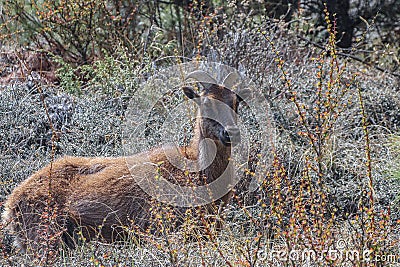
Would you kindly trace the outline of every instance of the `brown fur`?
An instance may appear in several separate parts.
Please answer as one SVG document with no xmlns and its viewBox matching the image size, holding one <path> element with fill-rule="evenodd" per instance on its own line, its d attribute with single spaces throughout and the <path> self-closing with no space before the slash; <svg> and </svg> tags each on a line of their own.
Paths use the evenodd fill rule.
<svg viewBox="0 0 400 267">
<path fill-rule="evenodd" d="M 170 182 L 174 184 L 183 186 L 194 185 L 204 185 L 213 181 L 220 176 L 228 164 L 231 153 L 231 147 L 224 145 L 216 137 L 203 136 L 207 131 L 211 131 L 209 123 L 199 115 L 197 119 L 195 134 L 190 146 L 180 148 L 180 153 L 188 159 L 194 160 L 200 159 L 203 148 L 199 147 L 199 142 L 206 137 L 212 138 L 217 148 L 217 155 L 211 165 L 199 173 L 192 173 L 188 174 L 173 166 L 168 160 L 179 156 L 173 148 L 158 148 L 129 157 L 107 158 L 89 158 L 65 156 L 38 171 L 19 185 L 8 198 L 4 206 L 3 221 L 7 228 L 16 238 L 16 245 L 25 250 L 31 246 L 35 250 L 42 241 L 52 235 L 56 236 L 53 246 L 58 247 L 60 239 L 69 246 L 73 248 L 77 237 L 77 228 L 82 226 L 82 235 L 89 239 L 97 235 L 110 242 L 116 240 L 123 231 L 122 226 L 134 226 L 144 230 L 151 228 L 151 209 L 155 201 L 138 184 L 136 180 L 132 178 L 132 169 L 127 169 L 133 163 L 140 167 L 134 170 L 136 175 L 145 179 L 152 179 L 157 172 Z M 214 86 L 200 98 L 209 96 L 225 101 L 233 108 L 237 108 L 237 100 L 235 94 L 225 88 Z M 44 236 L 41 230 L 46 220 L 51 221 L 55 221 L 46 231 Z M 231 193 L 227 194 L 213 204 L 228 203 Z M 152 168 L 143 167 L 145 163 L 151 163 Z M 215 212 L 209 204 L 208 212 Z"/>
</svg>

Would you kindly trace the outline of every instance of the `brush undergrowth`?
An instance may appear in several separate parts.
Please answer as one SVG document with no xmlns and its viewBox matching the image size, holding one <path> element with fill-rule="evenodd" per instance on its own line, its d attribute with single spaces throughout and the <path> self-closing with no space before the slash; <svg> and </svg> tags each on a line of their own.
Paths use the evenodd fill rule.
<svg viewBox="0 0 400 267">
<path fill-rule="evenodd" d="M 218 11 L 192 25 L 199 34 L 191 36 L 195 44 L 193 54 L 198 59 L 219 61 L 234 67 L 256 83 L 268 99 L 273 129 L 257 129 L 269 133 L 271 146 L 269 151 L 256 151 L 248 157 L 258 168 L 256 172 L 250 168 L 243 173 L 243 182 L 236 187 L 234 199 L 225 211 L 222 231 L 218 232 L 213 224 L 187 211 L 180 229 L 175 228 L 174 215 L 168 207 L 159 206 L 153 222 L 163 230 L 156 236 L 128 227 L 126 240 L 113 245 L 101 243 L 101 237 L 96 241 L 79 244 L 76 250 L 52 251 L 51 242 L 43 242 L 43 254 L 20 255 L 10 247 L 10 237 L 1 230 L 1 265 L 39 264 L 45 266 L 277 266 L 391 266 L 399 262 L 399 229 L 398 132 L 400 125 L 400 99 L 396 93 L 396 81 L 394 77 L 341 56 L 335 45 L 335 23 L 326 15 L 329 37 L 323 48 L 310 48 L 280 21 L 261 22 L 242 14 L 218 26 Z M 112 156 L 119 155 L 121 148 L 121 129 L 127 102 L 134 94 L 140 79 L 156 71 L 159 66 L 181 61 L 162 57 L 158 61 L 145 57 L 136 60 L 127 50 L 119 49 L 117 53 L 88 65 L 76 67 L 59 59 L 60 87 L 47 87 L 39 83 L 32 88 L 20 83 L 0 89 L 1 139 L 1 202 L 14 187 L 32 173 L 52 160 L 53 155 Z M 58 211 L 50 209 L 43 219 L 44 226 L 51 223 Z M 251 190 L 247 187 L 252 179 L 258 181 L 258 187 Z M 170 56 L 182 56 L 175 50 Z M 49 240 L 45 230 L 42 235 Z"/>
</svg>

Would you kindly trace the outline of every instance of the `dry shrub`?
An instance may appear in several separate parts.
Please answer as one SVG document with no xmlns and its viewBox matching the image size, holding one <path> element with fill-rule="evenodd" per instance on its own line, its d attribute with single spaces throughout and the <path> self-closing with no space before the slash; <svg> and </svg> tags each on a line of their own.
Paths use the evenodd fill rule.
<svg viewBox="0 0 400 267">
<path fill-rule="evenodd" d="M 188 215 L 178 232 L 173 223 L 161 216 L 160 223 L 166 230 L 161 237 L 138 233 L 136 229 L 128 229 L 133 234 L 126 241 L 112 246 L 94 242 L 81 246 L 75 251 L 65 251 L 57 263 L 66 265 L 70 263 L 78 266 L 90 263 L 94 265 L 203 266 L 266 266 L 270 265 L 295 266 L 307 263 L 304 259 L 281 257 L 275 253 L 295 251 L 322 256 L 310 259 L 315 266 L 341 266 L 348 263 L 357 266 L 381 266 L 389 262 L 382 260 L 382 256 L 398 255 L 398 209 L 391 209 L 399 195 L 398 183 L 387 170 L 397 165 L 398 158 L 389 145 L 392 136 L 398 134 L 399 118 L 398 81 L 392 76 L 340 56 L 334 44 L 334 29 L 329 27 L 330 41 L 321 48 L 311 47 L 287 28 L 285 22 L 266 20 L 261 23 L 246 14 L 233 12 L 232 16 L 221 22 L 222 14 L 214 13 L 192 26 L 197 30 L 192 39 L 197 44 L 193 53 L 197 58 L 224 63 L 237 68 L 246 76 L 251 78 L 264 93 L 269 103 L 273 130 L 254 128 L 256 138 L 258 130 L 273 133 L 271 149 L 253 157 L 261 169 L 253 175 L 242 176 L 247 180 L 236 188 L 236 198 L 225 212 L 224 229 L 219 233 L 206 223 L 201 223 L 201 228 L 206 229 L 206 238 L 191 239 L 184 233 L 192 230 L 194 217 Z M 39 142 L 29 149 L 30 131 L 38 132 L 38 140 L 45 139 L 49 127 L 35 129 L 38 120 L 46 125 L 42 103 L 39 97 L 31 101 L 21 84 L 12 89 L 4 90 L 3 114 L 14 114 L 1 121 L 5 136 L 3 147 L 2 181 L 6 181 L 5 195 L 19 182 L 50 159 L 34 157 L 49 152 L 49 147 Z M 89 98 L 70 95 L 58 99 L 72 99 L 73 113 L 65 127 L 66 131 L 56 143 L 59 154 L 68 153 L 83 155 L 118 155 L 120 147 L 119 128 L 122 124 L 120 111 L 124 105 L 124 99 L 109 91 L 95 90 L 100 94 Z M 357 251 L 361 257 L 350 262 L 348 258 L 338 257 L 336 252 Z M 249 192 L 248 184 L 255 177 L 260 183 L 256 191 Z M 373 257 L 382 261 L 362 261 L 362 256 Z M 107 81 L 112 81 L 119 72 L 111 72 Z M 19 159 L 21 154 L 30 160 L 29 165 Z M 22 126 L 29 128 L 23 131 L 8 131 Z M 19 256 L 11 255 L 14 260 L 23 261 Z M 55 111 L 60 116 L 65 113 L 62 109 Z M 11 92 L 17 93 L 18 97 L 11 98 Z M 19 122 L 17 114 L 23 114 Z M 29 117 L 34 110 L 37 114 Z"/>
</svg>

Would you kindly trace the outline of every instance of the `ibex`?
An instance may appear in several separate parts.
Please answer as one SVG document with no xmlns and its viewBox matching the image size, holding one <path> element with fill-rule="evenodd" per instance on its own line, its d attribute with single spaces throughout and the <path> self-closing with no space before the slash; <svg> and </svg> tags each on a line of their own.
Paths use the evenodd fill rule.
<svg viewBox="0 0 400 267">
<path fill-rule="evenodd" d="M 240 133 L 237 124 L 237 109 L 242 98 L 225 84 L 232 84 L 233 74 L 229 74 L 221 86 L 207 72 L 195 71 L 185 77 L 197 80 L 204 87 L 199 94 L 191 87 L 183 87 L 184 94 L 198 105 L 198 111 L 193 138 L 188 146 L 176 148 L 159 147 L 133 156 L 110 158 L 91 158 L 66 156 L 57 160 L 35 173 L 14 189 L 4 204 L 3 223 L 8 231 L 15 237 L 15 243 L 21 250 L 36 249 L 43 240 L 43 231 L 50 232 L 51 237 L 56 239 L 55 247 L 63 243 L 70 247 L 74 247 L 77 229 L 86 229 L 79 232 L 87 239 L 99 237 L 108 242 L 114 242 L 127 226 L 134 226 L 144 230 L 149 227 L 152 206 L 158 197 L 149 193 L 157 194 L 157 189 L 150 186 L 161 176 L 172 185 L 181 186 L 205 186 L 216 180 L 221 176 L 225 176 L 225 183 L 233 175 L 233 171 L 229 166 L 232 146 L 240 142 Z M 226 205 L 231 197 L 231 191 L 227 190 L 220 198 L 213 198 L 206 211 L 211 213 L 216 212 L 210 205 Z M 190 172 L 173 164 L 182 159 L 198 163 L 198 169 Z M 52 218 L 56 223 L 45 224 L 46 220 L 51 223 Z"/>
</svg>

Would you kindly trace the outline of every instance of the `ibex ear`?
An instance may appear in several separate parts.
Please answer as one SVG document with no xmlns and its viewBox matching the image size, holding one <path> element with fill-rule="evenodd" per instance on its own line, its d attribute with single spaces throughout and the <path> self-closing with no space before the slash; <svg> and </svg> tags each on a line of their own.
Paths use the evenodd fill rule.
<svg viewBox="0 0 400 267">
<path fill-rule="evenodd" d="M 245 100 L 251 98 L 252 94 L 252 91 L 250 89 L 246 88 L 245 89 L 241 89 L 237 92 L 236 92 L 239 102 L 243 101 L 247 101 Z"/>
<path fill-rule="evenodd" d="M 200 101 L 200 95 L 196 93 L 192 87 L 184 87 L 182 88 L 184 92 L 184 93 L 188 98 L 193 100 L 198 104 Z"/>
</svg>

